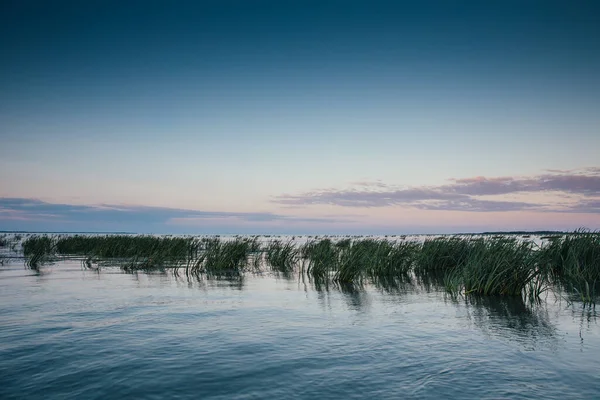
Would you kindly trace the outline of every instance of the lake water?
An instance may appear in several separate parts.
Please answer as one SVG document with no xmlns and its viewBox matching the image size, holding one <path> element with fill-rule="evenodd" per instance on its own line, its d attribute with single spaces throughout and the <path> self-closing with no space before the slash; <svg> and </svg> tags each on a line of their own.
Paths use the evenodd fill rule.
<svg viewBox="0 0 600 400">
<path fill-rule="evenodd" d="M 116 268 L 105 268 L 98 272 L 84 269 L 75 261 L 46 266 L 40 273 L 24 268 L 22 261 L 0 266 L 0 399 L 104 399 L 108 398 L 151 399 L 175 398 L 184 399 L 326 399 L 367 398 L 387 399 L 490 398 L 573 399 L 600 398 L 600 330 L 596 311 L 551 295 L 540 305 L 529 306 L 518 300 L 449 298 L 442 292 L 409 285 L 386 290 L 378 287 L 318 287 L 298 279 L 283 279 L 269 274 L 233 279 L 189 279 L 171 274 L 127 274 Z"/>
</svg>

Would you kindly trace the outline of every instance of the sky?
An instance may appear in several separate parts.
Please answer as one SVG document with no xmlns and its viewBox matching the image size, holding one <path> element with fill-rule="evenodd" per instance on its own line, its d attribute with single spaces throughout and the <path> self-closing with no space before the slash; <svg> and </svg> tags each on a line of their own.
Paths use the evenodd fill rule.
<svg viewBox="0 0 600 400">
<path fill-rule="evenodd" d="M 600 3 L 593 1 L 230 1 L 66 1 L 4 0 L 0 4 L 0 230 L 168 233 L 379 234 L 477 232 L 483 231 L 600 229 Z"/>
</svg>

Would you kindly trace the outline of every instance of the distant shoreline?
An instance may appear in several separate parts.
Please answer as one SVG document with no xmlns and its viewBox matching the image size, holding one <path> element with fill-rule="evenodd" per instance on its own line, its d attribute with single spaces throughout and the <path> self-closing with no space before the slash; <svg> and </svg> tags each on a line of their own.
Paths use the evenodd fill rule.
<svg viewBox="0 0 600 400">
<path fill-rule="evenodd" d="M 53 234 L 110 234 L 139 234 L 135 232 L 106 231 L 102 232 L 94 231 L 22 231 L 0 230 L 0 233 L 17 233 L 19 234 L 26 233 Z"/>
<path fill-rule="evenodd" d="M 574 233 L 571 231 L 553 231 L 549 230 L 539 231 L 497 231 L 475 232 L 439 233 L 395 233 L 379 234 L 371 233 L 367 234 L 351 233 L 340 234 L 326 233 L 309 233 L 311 234 L 302 233 L 274 234 L 276 233 L 264 234 L 218 233 L 189 233 L 185 234 L 173 233 L 148 233 L 117 231 L 28 231 L 0 230 L 0 233 L 21 234 L 29 234 L 33 233 L 40 234 L 110 234 L 133 235 L 221 235 L 226 236 L 230 235 L 251 236 L 307 236 L 374 236 L 392 236 L 390 235 L 401 236 L 448 235 L 540 235 L 563 234 Z"/>
</svg>

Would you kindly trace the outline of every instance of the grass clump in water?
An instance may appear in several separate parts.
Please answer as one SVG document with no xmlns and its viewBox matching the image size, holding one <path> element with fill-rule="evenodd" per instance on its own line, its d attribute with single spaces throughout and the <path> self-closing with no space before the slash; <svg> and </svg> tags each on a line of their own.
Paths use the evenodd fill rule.
<svg viewBox="0 0 600 400">
<path fill-rule="evenodd" d="M 81 257 L 89 265 L 100 262 L 119 265 L 128 270 L 160 268 L 185 267 L 186 273 L 204 273 L 212 275 L 237 274 L 259 268 L 263 260 L 272 270 L 289 274 L 300 264 L 302 274 L 306 274 L 316 282 L 359 285 L 368 280 L 392 287 L 399 281 L 404 286 L 414 271 L 414 278 L 426 287 L 435 288 L 442 282 L 448 291 L 455 294 L 516 296 L 527 293 L 536 297 L 547 288 L 549 283 L 558 283 L 578 293 L 584 301 L 592 301 L 597 294 L 600 281 L 600 234 L 596 232 L 577 231 L 571 234 L 553 238 L 539 250 L 533 242 L 522 238 L 499 236 L 480 237 L 458 236 L 427 239 L 421 244 L 404 241 L 390 241 L 386 239 L 348 237 L 335 241 L 328 237 L 315 237 L 302 246 L 290 241 L 275 240 L 262 247 L 257 238 L 237 237 L 233 239 L 130 235 L 64 235 L 60 236 L 34 235 L 27 237 L 22 246 L 29 265 L 34 268 L 53 257 Z"/>
<path fill-rule="evenodd" d="M 53 257 L 56 251 L 56 246 L 53 240 L 49 236 L 43 235 L 32 235 L 23 242 L 23 251 L 28 266 L 33 269 L 38 269 L 40 265 Z"/>
<path fill-rule="evenodd" d="M 64 255 L 73 255 L 92 256 L 102 258 L 115 258 L 148 257 L 154 256 L 166 259 L 180 259 L 185 257 L 193 241 L 191 238 L 173 237 L 140 236 L 118 235 L 94 236 L 86 236 L 77 235 L 59 238 L 56 244 L 57 252 Z"/>
<path fill-rule="evenodd" d="M 387 240 L 371 239 L 356 240 L 344 239 L 336 243 L 327 238 L 307 243 L 301 249 L 301 254 L 304 260 L 303 271 L 315 279 L 331 279 L 335 282 L 346 283 L 359 283 L 368 278 L 373 279 L 385 277 L 402 277 L 408 275 L 414 261 L 418 245 L 411 242 L 392 242 Z"/>
<path fill-rule="evenodd" d="M 267 262 L 273 270 L 285 273 L 291 273 L 298 260 L 299 255 L 299 251 L 292 241 L 285 243 L 279 240 L 275 240 L 268 244 L 265 249 L 265 256 Z"/>
<path fill-rule="evenodd" d="M 250 260 L 253 255 L 255 258 L 260 250 L 260 246 L 256 238 L 249 239 L 243 238 L 239 238 L 229 241 L 222 241 L 217 238 L 212 239 L 205 239 L 201 242 L 199 257 L 196 259 L 191 267 L 193 273 L 203 272 L 211 274 L 216 274 L 231 273 L 238 274 L 243 272 L 250 264 Z"/>
<path fill-rule="evenodd" d="M 40 260 L 55 256 L 71 256 L 82 257 L 88 260 L 112 260 L 121 264 L 127 269 L 147 269 L 155 267 L 171 266 L 183 263 L 191 256 L 194 249 L 194 239 L 188 238 L 118 235 L 109 235 L 87 236 L 80 235 L 51 237 L 44 235 L 30 237 L 23 244 L 24 255 L 28 258 L 30 264 L 37 264 Z"/>
<path fill-rule="evenodd" d="M 426 239 L 421 246 L 416 257 L 414 270 L 416 274 L 428 273 L 433 271 L 444 272 L 451 272 L 465 263 L 473 246 L 473 241 L 471 238 L 451 237 L 439 237 L 441 238 Z"/>
<path fill-rule="evenodd" d="M 121 235 L 87 236 L 76 235 L 59 238 L 56 243 L 57 253 L 63 255 L 76 255 L 88 258 L 108 260 L 128 260 L 125 264 L 127 270 L 146 269 L 174 266 L 185 262 L 194 250 L 194 239 L 179 237 L 159 237 L 146 235 L 142 236 Z"/>
<path fill-rule="evenodd" d="M 317 280 L 326 280 L 330 278 L 333 271 L 335 271 L 337 265 L 338 251 L 332 241 L 332 239 L 324 239 L 311 241 L 302 246 L 300 251 L 303 261 L 302 268 L 302 272 Z"/>
<path fill-rule="evenodd" d="M 515 296 L 519 296 L 528 291 L 534 290 L 533 296 L 539 295 L 544 288 L 538 280 L 540 276 L 540 271 L 537 265 L 538 258 L 532 248 L 533 242 L 521 242 L 516 239 L 503 237 L 480 240 L 473 244 L 463 265 L 456 268 L 449 277 L 447 286 L 450 291 L 455 293 L 462 288 L 465 294 Z"/>
<path fill-rule="evenodd" d="M 385 240 L 369 239 L 365 239 L 348 243 L 338 246 L 339 252 L 338 261 L 338 265 L 334 279 L 341 282 L 353 283 L 360 282 L 365 278 L 376 279 L 386 277 L 403 277 L 409 274 L 415 256 L 415 252 L 418 247 L 415 243 L 407 242 L 396 243 Z"/>
<path fill-rule="evenodd" d="M 600 232 L 581 229 L 561 237 L 556 237 L 549 241 L 540 251 L 540 258 L 547 271 L 550 280 L 578 294 L 584 302 L 593 302 L 600 293 Z"/>
<path fill-rule="evenodd" d="M 416 257 L 418 253 L 419 245 L 413 242 L 399 242 L 379 241 L 378 245 L 374 252 L 373 262 L 369 266 L 368 273 L 371 278 L 381 277 L 406 277 L 410 272 L 414 265 Z"/>
<path fill-rule="evenodd" d="M 31 256 L 37 254 L 41 254 L 48 255 L 52 254 L 55 250 L 55 246 L 52 240 L 49 236 L 41 235 L 33 235 L 23 242 L 23 251 L 25 256 Z"/>
<path fill-rule="evenodd" d="M 365 240 L 352 242 L 348 241 L 344 241 L 336 245 L 335 249 L 337 253 L 333 267 L 334 273 L 333 280 L 337 282 L 346 283 L 361 283 L 369 266 L 372 257 L 377 244 L 372 240 Z"/>
</svg>

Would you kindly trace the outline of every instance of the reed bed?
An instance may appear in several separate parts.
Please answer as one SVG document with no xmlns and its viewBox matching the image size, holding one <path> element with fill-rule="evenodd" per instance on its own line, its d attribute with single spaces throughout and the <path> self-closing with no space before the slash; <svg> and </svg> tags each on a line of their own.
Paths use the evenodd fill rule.
<svg viewBox="0 0 600 400">
<path fill-rule="evenodd" d="M 482 238 L 474 238 L 470 237 L 466 238 L 453 236 L 451 237 L 443 237 L 430 239 L 426 239 L 422 244 L 415 261 L 415 273 L 420 274 L 429 273 L 433 271 L 444 272 L 452 272 L 458 267 L 463 265 L 468 258 L 474 242 L 485 240 Z"/>
<path fill-rule="evenodd" d="M 316 280 L 326 280 L 330 279 L 331 275 L 335 270 L 337 264 L 338 252 L 338 248 L 343 248 L 349 242 L 340 243 L 336 246 L 330 238 L 310 241 L 301 247 L 300 252 L 303 260 L 301 272 L 306 274 Z"/>
<path fill-rule="evenodd" d="M 260 245 L 256 239 L 238 238 L 232 241 L 222 241 L 218 238 L 202 240 L 198 248 L 197 256 L 190 259 L 187 268 L 191 273 L 209 273 L 213 274 L 228 273 L 242 273 L 250 266 L 258 267 L 260 249 Z"/>
<path fill-rule="evenodd" d="M 535 288 L 538 292 L 542 289 L 532 285 L 538 284 L 536 280 L 540 275 L 541 271 L 538 267 L 538 257 L 532 248 L 533 242 L 521 242 L 513 238 L 502 238 L 502 237 L 475 241 L 470 243 L 466 256 L 461 263 L 451 274 L 448 281 L 450 291 L 455 291 L 463 289 L 465 294 L 519 296 L 528 289 Z"/>
<path fill-rule="evenodd" d="M 44 235 L 33 235 L 26 240 L 23 244 L 23 252 L 25 256 L 44 255 L 48 255 L 53 253 L 55 248 L 55 241 L 51 237 Z"/>
<path fill-rule="evenodd" d="M 218 238 L 165 237 L 120 235 L 92 236 L 77 235 L 71 236 L 51 236 L 41 235 L 28 238 L 23 244 L 24 254 L 31 265 L 37 265 L 43 260 L 59 257 L 78 257 L 84 259 L 86 266 L 98 260 L 118 265 L 127 270 L 162 268 L 184 268 L 189 272 L 223 272 L 227 271 L 242 272 L 249 266 L 259 267 L 261 247 L 256 238 L 237 238 L 231 241 L 222 241 Z"/>
<path fill-rule="evenodd" d="M 572 288 L 586 301 L 594 301 L 600 281 L 600 236 L 597 232 L 577 231 L 570 234 L 554 237 L 540 247 L 531 240 L 521 238 L 495 235 L 483 236 L 454 236 L 426 239 L 421 243 L 400 239 L 362 237 L 310 237 L 304 245 L 291 241 L 285 242 L 276 238 L 262 244 L 257 237 L 237 237 L 227 240 L 216 237 L 202 238 L 184 237 L 113 235 L 84 236 L 56 236 L 36 235 L 28 237 L 23 243 L 23 250 L 30 266 L 35 266 L 54 257 L 81 257 L 87 266 L 99 260 L 118 260 L 121 267 L 128 270 L 162 268 L 184 269 L 186 274 L 240 274 L 250 271 L 262 271 L 264 266 L 274 272 L 289 275 L 297 273 L 319 283 L 360 284 L 366 281 L 390 284 L 413 282 L 432 288 L 444 287 L 449 293 L 467 295 L 538 296 L 552 285 L 560 284 Z"/>
<path fill-rule="evenodd" d="M 29 267 L 33 269 L 39 269 L 40 265 L 51 260 L 55 252 L 55 243 L 50 237 L 43 235 L 33 235 L 26 240 L 23 244 L 23 253 L 26 258 L 26 262 Z"/>
<path fill-rule="evenodd" d="M 143 256 L 150 257 L 154 256 L 166 259 L 181 259 L 186 257 L 191 246 L 193 246 L 194 239 L 190 238 L 165 237 L 145 236 L 116 235 L 98 236 L 86 236 L 76 235 L 74 236 L 60 237 L 56 242 L 56 250 L 58 254 L 92 256 L 100 258 L 126 258 Z"/>
<path fill-rule="evenodd" d="M 542 248 L 540 252 L 541 263 L 545 267 L 549 278 L 553 283 L 558 284 L 580 296 L 583 301 L 592 302 L 600 293 L 600 233 L 596 231 L 578 230 L 571 234 L 552 238 L 547 245 Z"/>
<path fill-rule="evenodd" d="M 5 233 L 5 234 L 0 235 L 0 251 L 6 252 L 8 250 L 12 252 L 18 252 L 21 244 L 20 241 L 22 237 L 20 234 L 14 235 Z"/>
<path fill-rule="evenodd" d="M 387 240 L 367 239 L 352 242 L 351 244 L 339 247 L 340 251 L 338 258 L 339 265 L 335 275 L 335 279 L 347 283 L 361 281 L 366 278 L 372 279 L 386 277 L 402 277 L 409 274 L 413 265 L 418 245 L 412 242 L 391 242 Z"/>
<path fill-rule="evenodd" d="M 303 260 L 302 272 L 315 279 L 331 279 L 336 282 L 353 283 L 358 283 L 367 278 L 371 279 L 385 277 L 399 277 L 409 274 L 413 264 L 418 247 L 417 243 L 409 242 L 394 242 L 383 239 L 360 239 L 356 240 L 346 239 L 334 242 L 329 238 L 310 242 L 302 247 L 300 253 Z"/>
<path fill-rule="evenodd" d="M 275 271 L 289 274 L 294 271 L 296 265 L 299 259 L 300 251 L 292 241 L 286 242 L 275 240 L 268 244 L 265 249 L 265 258 L 268 265 Z"/>
</svg>

